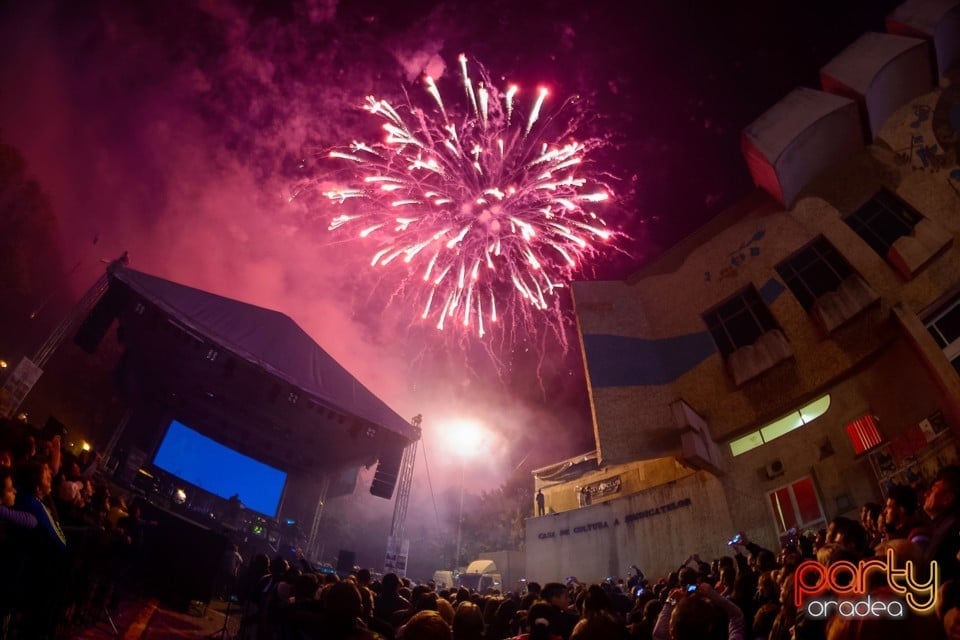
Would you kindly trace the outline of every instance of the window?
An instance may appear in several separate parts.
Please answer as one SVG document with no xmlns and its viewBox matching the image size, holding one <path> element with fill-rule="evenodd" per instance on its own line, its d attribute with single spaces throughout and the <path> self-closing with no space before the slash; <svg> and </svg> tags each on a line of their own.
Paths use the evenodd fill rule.
<svg viewBox="0 0 960 640">
<path fill-rule="evenodd" d="M 869 414 L 861 417 L 846 425 L 846 429 L 848 437 L 854 448 L 855 454 L 859 455 L 866 452 L 880 444 L 883 439 L 877 426 L 876 418 Z"/>
<path fill-rule="evenodd" d="M 765 444 L 760 431 L 758 430 L 735 440 L 730 443 L 731 451 L 733 456 L 737 456 Z"/>
<path fill-rule="evenodd" d="M 886 259 L 889 249 L 899 237 L 910 235 L 917 223 L 922 220 L 922 216 L 906 203 L 887 190 L 882 189 L 858 209 L 845 218 L 845 222 L 882 257 Z"/>
<path fill-rule="evenodd" d="M 776 270 L 805 310 L 810 311 L 817 299 L 827 293 L 837 290 L 844 279 L 853 273 L 849 264 L 826 239 L 821 236 L 799 252 L 776 267 Z"/>
<path fill-rule="evenodd" d="M 930 317 L 926 323 L 928 330 L 942 350 L 955 369 L 960 373 L 960 293 Z"/>
<path fill-rule="evenodd" d="M 733 456 L 737 456 L 769 442 L 811 422 L 826 413 L 830 405 L 830 398 L 829 394 L 821 397 L 793 412 L 764 426 L 757 430 L 730 442 L 731 451 Z"/>
<path fill-rule="evenodd" d="M 718 307 L 702 316 L 722 355 L 726 358 L 738 349 L 752 344 L 764 333 L 778 328 L 769 310 L 755 289 L 751 286 Z"/>
<path fill-rule="evenodd" d="M 826 524 L 824 513 L 811 478 L 807 476 L 769 493 L 768 496 L 779 534 L 784 534 L 790 529 L 818 528 Z"/>
</svg>

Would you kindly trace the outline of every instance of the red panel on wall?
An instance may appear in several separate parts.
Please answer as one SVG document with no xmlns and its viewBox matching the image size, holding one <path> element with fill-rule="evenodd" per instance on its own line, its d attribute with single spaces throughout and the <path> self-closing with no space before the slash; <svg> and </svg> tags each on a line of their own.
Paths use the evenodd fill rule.
<svg viewBox="0 0 960 640">
<path fill-rule="evenodd" d="M 782 533 L 791 528 L 797 526 L 796 516 L 794 507 L 790 498 L 790 491 L 789 487 L 785 487 L 769 494 L 775 516 Z"/>
<path fill-rule="evenodd" d="M 879 431 L 875 417 L 871 415 L 866 415 L 853 421 L 846 426 L 846 430 L 849 438 L 854 448 L 856 454 L 861 454 L 878 445 L 882 442 L 882 436 Z"/>
<path fill-rule="evenodd" d="M 824 517 L 821 511 L 812 481 L 807 477 L 791 485 L 796 500 L 800 518 L 801 524 L 808 524 L 823 519 Z"/>
</svg>

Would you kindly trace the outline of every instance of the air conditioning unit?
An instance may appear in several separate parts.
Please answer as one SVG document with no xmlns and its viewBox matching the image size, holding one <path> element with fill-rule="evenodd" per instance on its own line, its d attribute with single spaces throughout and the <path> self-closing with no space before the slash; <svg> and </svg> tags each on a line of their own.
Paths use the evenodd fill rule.
<svg viewBox="0 0 960 640">
<path fill-rule="evenodd" d="M 776 459 L 765 465 L 765 472 L 768 479 L 772 479 L 780 476 L 785 473 L 785 469 L 782 460 Z"/>
</svg>

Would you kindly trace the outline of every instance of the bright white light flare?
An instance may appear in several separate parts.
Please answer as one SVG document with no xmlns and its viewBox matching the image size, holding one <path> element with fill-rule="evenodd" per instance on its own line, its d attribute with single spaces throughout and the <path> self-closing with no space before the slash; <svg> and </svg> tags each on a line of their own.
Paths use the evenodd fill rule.
<svg viewBox="0 0 960 640">
<path fill-rule="evenodd" d="M 459 418 L 451 420 L 442 426 L 439 434 L 441 447 L 446 454 L 455 456 L 461 459 L 474 458 L 489 452 L 490 447 L 493 436 L 487 427 L 477 420 L 466 418 Z"/>
</svg>

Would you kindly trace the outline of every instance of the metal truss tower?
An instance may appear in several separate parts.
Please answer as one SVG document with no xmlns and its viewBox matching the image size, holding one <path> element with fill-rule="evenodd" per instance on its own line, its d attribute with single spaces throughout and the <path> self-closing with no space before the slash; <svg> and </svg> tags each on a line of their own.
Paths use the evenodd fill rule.
<svg viewBox="0 0 960 640">
<path fill-rule="evenodd" d="M 414 428 L 415 438 L 404 450 L 398 481 L 397 493 L 391 527 L 390 537 L 398 540 L 403 538 L 405 531 L 405 523 L 410 495 L 417 448 L 421 434 L 422 416 L 418 414 L 411 419 L 411 424 Z"/>
</svg>

